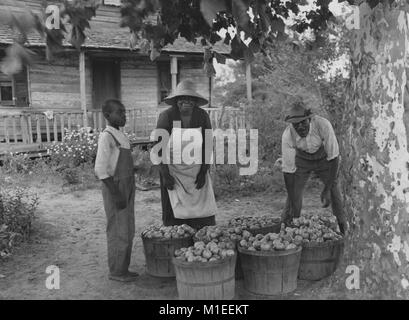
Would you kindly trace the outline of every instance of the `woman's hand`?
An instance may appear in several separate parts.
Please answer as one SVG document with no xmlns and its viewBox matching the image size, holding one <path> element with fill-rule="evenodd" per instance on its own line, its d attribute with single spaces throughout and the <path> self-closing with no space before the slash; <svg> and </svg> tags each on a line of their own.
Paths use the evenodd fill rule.
<svg viewBox="0 0 409 320">
<path fill-rule="evenodd" d="M 168 173 L 163 175 L 163 181 L 165 188 L 167 188 L 169 190 L 173 190 L 174 188 L 175 183 L 175 179 Z"/>
<path fill-rule="evenodd" d="M 274 164 L 273 168 L 278 171 L 279 169 L 281 172 L 283 163 L 282 157 L 281 157 L 277 159 Z"/>
<path fill-rule="evenodd" d="M 196 189 L 202 189 L 206 182 L 206 172 L 200 171 L 197 176 L 195 183 L 196 185 Z"/>
</svg>

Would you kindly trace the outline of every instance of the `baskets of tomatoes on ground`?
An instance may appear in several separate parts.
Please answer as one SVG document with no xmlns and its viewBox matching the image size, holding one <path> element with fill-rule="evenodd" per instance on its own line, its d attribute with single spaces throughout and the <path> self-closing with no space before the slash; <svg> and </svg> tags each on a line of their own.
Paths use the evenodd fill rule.
<svg viewBox="0 0 409 320">
<path fill-rule="evenodd" d="M 255 294 L 264 295 L 274 295 L 290 293 L 297 288 L 297 280 L 298 272 L 301 256 L 301 246 L 293 243 L 291 236 L 282 231 L 279 233 L 274 233 L 251 235 L 242 239 L 239 244 L 238 251 L 244 275 L 244 286 L 246 290 Z"/>
<path fill-rule="evenodd" d="M 276 216 L 270 215 L 265 215 L 261 216 L 242 216 L 236 217 L 230 220 L 228 224 L 229 227 L 239 227 L 250 232 L 253 236 L 259 234 L 276 233 L 280 232 L 281 224 L 281 218 Z"/>
<path fill-rule="evenodd" d="M 315 214 L 307 214 L 297 218 L 293 219 L 290 227 L 286 228 L 287 232 L 291 233 L 296 243 L 301 244 L 303 248 L 301 258 L 299 273 L 299 279 L 308 280 L 320 280 L 334 273 L 342 256 L 344 247 L 344 241 L 343 237 L 339 231 L 337 221 L 335 216 L 328 216 L 324 214 L 319 215 Z"/>
<path fill-rule="evenodd" d="M 243 235 L 251 235 L 248 231 L 241 229 L 243 228 L 238 226 L 234 227 L 231 227 L 224 225 L 220 226 L 207 226 L 201 229 L 196 233 L 194 237 L 194 241 L 201 241 L 205 243 L 208 243 L 212 241 L 218 243 L 220 242 L 222 247 L 224 246 L 228 249 L 232 249 L 236 250 L 238 242 L 242 239 Z M 242 279 L 243 275 L 239 258 L 238 256 L 236 260 L 235 279 Z"/>
<path fill-rule="evenodd" d="M 181 225 L 170 226 L 156 225 L 152 225 L 147 227 L 141 234 L 143 244 L 146 263 L 147 273 L 153 276 L 160 277 L 176 277 L 172 260 L 175 250 L 193 245 L 193 235 L 195 234 L 196 230 L 185 224 Z"/>
<path fill-rule="evenodd" d="M 194 245 L 176 250 L 173 262 L 176 274 L 177 288 L 180 300 L 229 300 L 234 298 L 235 292 L 235 267 L 237 254 L 235 250 L 230 248 L 230 242 L 226 243 L 222 241 L 211 241 L 207 243 L 198 240 Z"/>
</svg>

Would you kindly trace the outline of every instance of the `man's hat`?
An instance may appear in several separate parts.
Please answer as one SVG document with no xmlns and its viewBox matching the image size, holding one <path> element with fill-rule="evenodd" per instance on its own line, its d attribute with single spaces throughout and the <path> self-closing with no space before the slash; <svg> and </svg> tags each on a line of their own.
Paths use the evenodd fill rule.
<svg viewBox="0 0 409 320">
<path fill-rule="evenodd" d="M 306 108 L 303 102 L 295 102 L 292 106 L 288 112 L 288 114 L 285 119 L 286 122 L 293 123 L 297 123 L 302 121 L 313 116 L 313 114 L 311 110 Z"/>
<path fill-rule="evenodd" d="M 192 81 L 188 80 L 182 80 L 177 86 L 177 87 L 174 92 L 164 99 L 164 100 L 167 104 L 172 105 L 177 97 L 186 96 L 188 96 L 196 98 L 198 106 L 202 106 L 208 104 L 208 100 L 196 92 L 194 83 Z"/>
</svg>

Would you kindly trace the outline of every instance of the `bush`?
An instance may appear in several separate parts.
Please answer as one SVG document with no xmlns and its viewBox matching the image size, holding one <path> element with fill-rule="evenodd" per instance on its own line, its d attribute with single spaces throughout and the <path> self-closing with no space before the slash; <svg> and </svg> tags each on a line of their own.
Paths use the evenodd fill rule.
<svg viewBox="0 0 409 320">
<path fill-rule="evenodd" d="M 33 166 L 33 161 L 29 158 L 28 154 L 16 154 L 11 153 L 4 155 L 2 158 L 2 170 L 3 172 L 8 174 L 13 173 L 19 174 L 20 173 L 24 174 L 28 174 L 31 170 Z"/>
<path fill-rule="evenodd" d="M 5 187 L 0 185 L 0 258 L 8 257 L 11 253 L 12 249 L 17 242 L 25 240 L 30 236 L 35 211 L 38 205 L 38 196 L 32 193 L 26 187 L 13 187 L 9 186 Z"/>
<path fill-rule="evenodd" d="M 99 132 L 91 132 L 91 128 L 79 128 L 79 129 L 70 131 L 66 129 L 62 142 L 55 142 L 48 150 L 51 160 L 54 165 L 71 168 L 86 163 L 94 163 L 96 156 Z"/>
<path fill-rule="evenodd" d="M 264 105 L 257 105 L 249 106 L 246 112 L 248 121 L 251 127 L 258 130 L 259 159 L 262 161 L 268 161 L 272 163 L 281 155 L 281 141 L 282 135 L 287 125 L 284 121 L 284 115 L 280 108 L 274 105 L 262 104 Z"/>
<path fill-rule="evenodd" d="M 50 156 L 52 164 L 55 165 L 65 167 L 77 167 L 83 164 L 94 164 L 96 157 L 98 145 L 99 131 L 94 131 L 89 127 L 85 127 L 74 130 L 65 129 L 65 133 L 62 142 L 54 142 L 52 146 L 46 151 Z M 124 132 L 131 142 L 136 139 L 136 135 Z"/>
<path fill-rule="evenodd" d="M 248 176 L 240 176 L 239 171 L 239 166 L 226 164 L 222 165 L 217 165 L 212 169 L 213 183 L 216 197 L 225 196 L 250 196 L 256 193 L 265 192 L 278 188 L 284 191 L 284 186 L 281 180 L 281 173 L 278 172 L 266 163 L 262 163 L 256 174 Z"/>
</svg>

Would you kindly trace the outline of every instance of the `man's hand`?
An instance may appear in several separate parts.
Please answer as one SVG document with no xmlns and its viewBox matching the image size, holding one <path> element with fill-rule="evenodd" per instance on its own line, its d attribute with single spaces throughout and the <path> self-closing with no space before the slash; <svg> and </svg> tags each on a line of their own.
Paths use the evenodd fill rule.
<svg viewBox="0 0 409 320">
<path fill-rule="evenodd" d="M 330 190 L 326 189 L 324 189 L 321 194 L 321 201 L 323 205 L 322 206 L 323 208 L 327 208 L 331 203 L 331 199 Z"/>
<path fill-rule="evenodd" d="M 169 190 L 173 190 L 174 189 L 175 181 L 174 177 L 168 173 L 169 174 L 164 174 L 163 177 L 164 186 Z"/>
<path fill-rule="evenodd" d="M 113 199 L 115 203 L 117 208 L 121 210 L 126 208 L 127 206 L 127 201 L 125 196 L 118 190 L 113 196 Z"/>
<path fill-rule="evenodd" d="M 277 159 L 274 164 L 274 169 L 278 170 L 282 170 L 283 161 L 281 157 Z"/>
<path fill-rule="evenodd" d="M 206 172 L 200 171 L 197 176 L 195 183 L 196 185 L 196 189 L 202 189 L 206 182 Z"/>
</svg>

